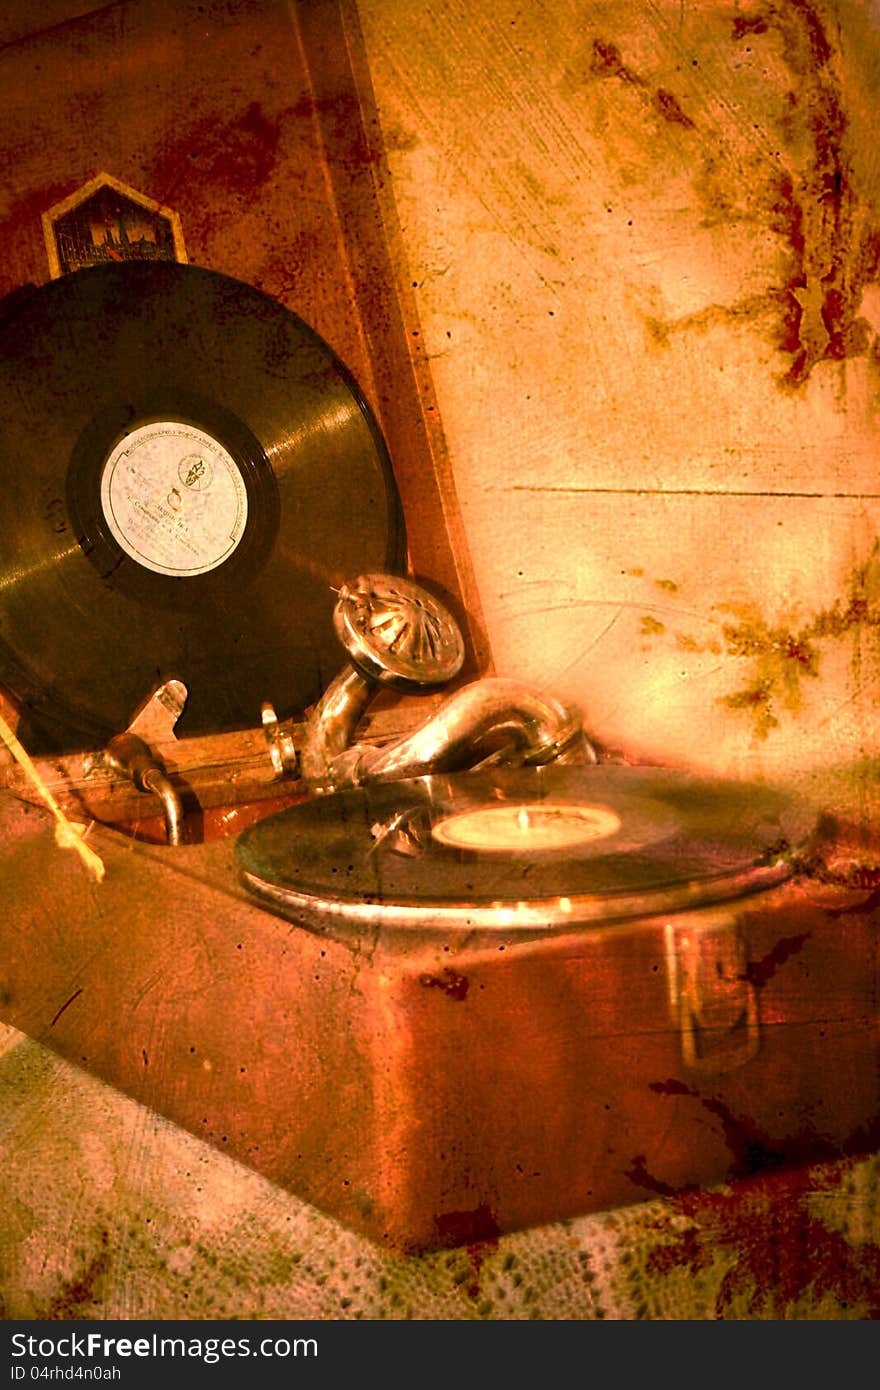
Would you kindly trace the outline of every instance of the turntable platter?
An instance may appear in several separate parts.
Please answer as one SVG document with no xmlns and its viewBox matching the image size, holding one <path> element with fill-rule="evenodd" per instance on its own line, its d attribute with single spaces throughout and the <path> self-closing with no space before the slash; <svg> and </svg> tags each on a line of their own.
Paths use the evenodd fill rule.
<svg viewBox="0 0 880 1390">
<path fill-rule="evenodd" d="M 298 804 L 253 826 L 240 837 L 237 851 L 246 886 L 287 915 L 306 921 L 330 918 L 412 927 L 544 929 L 587 922 L 605 922 L 705 905 L 769 887 L 789 877 L 813 827 L 813 814 L 774 789 L 689 777 L 667 769 L 611 766 L 570 767 L 557 764 L 539 768 L 498 769 L 375 784 Z"/>
</svg>

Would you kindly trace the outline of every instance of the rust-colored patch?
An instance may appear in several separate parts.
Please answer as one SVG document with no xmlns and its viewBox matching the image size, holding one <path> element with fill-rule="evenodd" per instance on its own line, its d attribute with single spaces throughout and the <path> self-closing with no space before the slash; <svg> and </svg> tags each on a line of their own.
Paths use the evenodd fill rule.
<svg viewBox="0 0 880 1390">
<path fill-rule="evenodd" d="M 768 6 L 762 15 L 734 18 L 733 41 L 775 30 L 781 40 L 781 53 L 796 86 L 786 98 L 779 123 L 788 148 L 786 166 L 778 175 L 776 200 L 771 204 L 771 226 L 786 237 L 789 253 L 778 331 L 778 346 L 792 358 L 781 380 L 788 387 L 801 387 L 821 359 L 839 360 L 868 353 L 874 337 L 869 325 L 858 313 L 865 285 L 876 280 L 880 263 L 877 252 L 878 228 L 854 185 L 846 148 L 848 122 L 838 81 L 830 65 L 832 47 L 817 9 L 807 0 L 794 0 L 787 6 Z M 805 137 L 812 153 L 805 168 L 794 152 Z"/>
<path fill-rule="evenodd" d="M 640 87 L 645 85 L 643 79 L 632 69 L 624 63 L 620 50 L 615 44 L 601 38 L 593 39 L 589 68 L 591 75 L 602 78 L 611 77 L 618 78 L 626 82 Z"/>
<path fill-rule="evenodd" d="M 686 128 L 694 128 L 695 124 L 693 120 L 686 115 L 674 94 L 663 88 L 658 88 L 654 95 L 654 106 L 663 119 Z"/>
<path fill-rule="evenodd" d="M 501 1231 L 491 1207 L 484 1203 L 471 1210 L 455 1211 L 438 1214 L 435 1218 L 435 1227 L 439 1243 L 447 1246 L 468 1245 L 473 1260 L 473 1252 L 477 1246 L 487 1241 L 492 1243 L 493 1248 Z"/>
<path fill-rule="evenodd" d="M 757 990 L 764 988 L 776 972 L 790 957 L 801 950 L 812 933 L 807 932 L 795 936 L 782 938 L 776 942 L 771 951 L 757 961 L 749 961 L 746 967 L 745 976 L 748 982 Z"/>
<path fill-rule="evenodd" d="M 782 1313 L 803 1297 L 831 1299 L 858 1317 L 880 1317 L 880 1247 L 872 1243 L 854 1244 L 816 1216 L 811 1198 L 842 1186 L 847 1172 L 842 1163 L 830 1163 L 820 1171 L 802 1165 L 822 1148 L 822 1137 L 809 1130 L 781 1142 L 770 1139 L 746 1118 L 736 1115 L 716 1097 L 706 1097 L 674 1078 L 651 1086 L 656 1093 L 692 1097 L 721 1122 L 733 1159 L 731 1178 L 750 1178 L 732 1191 L 708 1192 L 691 1186 L 675 1191 L 651 1174 L 644 1155 L 635 1156 L 628 1174 L 636 1185 L 666 1198 L 668 1206 L 656 1220 L 657 1242 L 647 1255 L 647 1270 L 662 1277 L 680 1269 L 694 1275 L 726 1256 L 730 1262 L 716 1295 L 715 1317 L 721 1319 L 736 1314 L 736 1304 L 745 1299 L 747 1316 L 770 1312 Z M 865 1152 L 880 1136 L 860 1132 L 841 1148 L 825 1144 L 829 1158 L 839 1159 L 842 1152 Z M 683 1230 L 682 1217 L 691 1222 Z"/>
<path fill-rule="evenodd" d="M 64 1283 L 55 1295 L 41 1308 L 33 1313 L 35 1320 L 64 1320 L 80 1318 L 84 1316 L 94 1316 L 95 1311 L 102 1304 L 101 1286 L 110 1266 L 110 1258 L 108 1233 L 103 1231 L 101 1248 L 87 1264 L 80 1275 Z"/>
<path fill-rule="evenodd" d="M 764 223 L 780 241 L 779 280 L 731 303 L 708 305 L 702 310 L 669 321 L 649 319 L 646 330 L 659 346 L 666 345 L 672 332 L 709 330 L 720 323 L 742 323 L 763 334 L 788 361 L 775 379 L 786 392 L 801 389 L 819 362 L 878 356 L 878 337 L 860 311 L 864 290 L 880 278 L 880 221 L 853 172 L 850 148 L 853 139 L 840 83 L 831 59 L 834 51 L 818 8 L 807 0 L 793 0 L 787 5 L 768 4 L 732 17 L 731 40 L 736 47 L 755 40 L 772 45 L 773 62 L 782 62 L 791 81 L 765 134 L 779 148 L 743 170 L 715 148 L 704 153 L 693 181 L 706 226 L 742 221 Z M 689 120 L 674 99 L 661 101 L 659 91 L 654 104 L 668 120 Z"/>
<path fill-rule="evenodd" d="M 469 981 L 467 977 L 459 974 L 449 967 L 445 967 L 439 975 L 433 975 L 429 973 L 422 973 L 419 977 L 419 983 L 426 988 L 438 988 L 449 997 L 457 1001 L 462 1001 L 466 998 L 469 987 Z"/>
<path fill-rule="evenodd" d="M 832 54 L 831 46 L 826 36 L 823 25 L 814 5 L 808 0 L 789 0 L 790 9 L 799 16 L 810 51 L 812 63 L 819 68 L 828 62 Z"/>
<path fill-rule="evenodd" d="M 645 92 L 646 98 L 650 88 L 648 81 L 625 61 L 618 46 L 609 40 L 597 37 L 593 39 L 588 67 L 590 76 L 599 79 L 617 79 L 626 84 Z M 665 121 L 687 128 L 694 128 L 695 123 L 685 112 L 675 94 L 663 87 L 658 87 L 650 98 L 651 109 Z"/>
<path fill-rule="evenodd" d="M 733 38 L 739 41 L 751 34 L 762 34 L 767 32 L 767 22 L 761 15 L 738 15 L 733 18 Z"/>
<path fill-rule="evenodd" d="M 714 604 L 711 611 L 720 626 L 720 639 L 698 640 L 693 634 L 678 629 L 672 633 L 677 648 L 688 652 L 730 656 L 748 664 L 748 673 L 741 687 L 719 698 L 719 703 L 731 711 L 749 716 L 755 736 L 764 741 L 780 724 L 780 713 L 797 714 L 801 708 L 803 680 L 818 678 L 821 667 L 821 642 L 854 638 L 856 643 L 853 660 L 855 681 L 861 680 L 862 644 L 866 638 L 872 642 L 875 656 L 880 660 L 880 542 L 875 542 L 867 561 L 852 570 L 845 595 L 829 607 L 819 610 L 803 621 L 769 622 L 755 604 Z M 665 630 L 664 625 L 642 617 L 640 631 L 642 638 L 660 637 Z"/>
</svg>

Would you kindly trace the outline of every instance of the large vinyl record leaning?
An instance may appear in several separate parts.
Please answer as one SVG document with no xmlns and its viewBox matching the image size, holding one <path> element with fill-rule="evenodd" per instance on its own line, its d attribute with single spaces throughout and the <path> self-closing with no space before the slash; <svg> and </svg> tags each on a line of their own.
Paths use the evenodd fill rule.
<svg viewBox="0 0 880 1390">
<path fill-rule="evenodd" d="M 20 706 L 25 734 L 38 752 L 93 746 L 125 725 L 156 683 L 173 676 L 185 681 L 190 695 L 177 732 L 197 734 L 258 725 L 262 701 L 270 700 L 282 716 L 299 713 L 316 699 L 341 664 L 332 621 L 335 588 L 358 572 L 401 569 L 405 552 L 402 514 L 384 442 L 354 380 L 326 344 L 301 320 L 260 291 L 215 272 L 169 263 L 132 263 L 87 269 L 9 299 L 0 324 L 0 681 Z"/>
</svg>

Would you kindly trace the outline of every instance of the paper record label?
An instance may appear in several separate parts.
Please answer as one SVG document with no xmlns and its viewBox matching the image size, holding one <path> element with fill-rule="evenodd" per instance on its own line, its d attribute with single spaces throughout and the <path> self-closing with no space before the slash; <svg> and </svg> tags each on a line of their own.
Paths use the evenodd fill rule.
<svg viewBox="0 0 880 1390">
<path fill-rule="evenodd" d="M 101 503 L 106 522 L 116 542 L 129 557 L 155 573 L 178 577 L 191 577 L 214 571 L 230 557 L 242 539 L 247 521 L 247 493 L 239 466 L 221 443 L 206 432 L 182 422 L 158 421 L 134 429 L 115 446 L 104 465 L 101 480 Z"/>
</svg>

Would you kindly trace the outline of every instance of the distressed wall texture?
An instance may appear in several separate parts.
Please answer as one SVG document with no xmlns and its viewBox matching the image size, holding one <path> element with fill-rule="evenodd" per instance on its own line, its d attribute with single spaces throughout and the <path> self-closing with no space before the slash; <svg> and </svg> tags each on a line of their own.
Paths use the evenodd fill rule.
<svg viewBox="0 0 880 1390">
<path fill-rule="evenodd" d="M 873 800 L 880 615 L 880 487 L 877 470 L 880 195 L 876 130 L 880 6 L 843 0 L 662 0 L 658 1 L 500 0 L 478 11 L 464 0 L 363 0 L 359 7 L 411 272 L 496 666 L 577 700 L 599 740 L 634 755 L 736 775 L 786 778 L 812 769 L 814 785 L 860 807 Z"/>
</svg>

